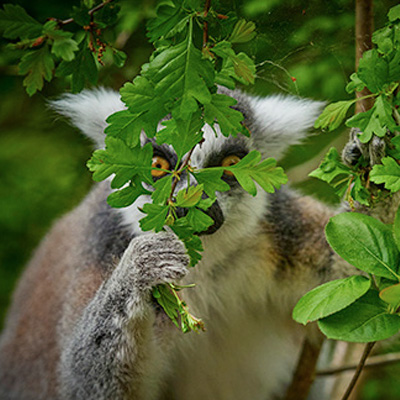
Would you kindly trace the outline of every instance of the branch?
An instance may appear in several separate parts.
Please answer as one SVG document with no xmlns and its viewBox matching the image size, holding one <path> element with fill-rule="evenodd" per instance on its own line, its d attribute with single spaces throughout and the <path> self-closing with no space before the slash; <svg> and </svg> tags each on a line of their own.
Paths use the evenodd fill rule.
<svg viewBox="0 0 400 400">
<path fill-rule="evenodd" d="M 87 12 L 90 17 L 92 17 L 94 13 L 101 9 L 106 5 L 114 1 L 115 0 L 105 0 L 105 1 L 99 4 Z M 74 18 L 68 18 L 70 19 L 62 20 L 56 20 L 60 26 L 63 26 L 71 23 L 74 22 Z"/>
<path fill-rule="evenodd" d="M 373 19 L 373 4 L 372 0 L 356 0 L 355 12 L 356 16 L 355 27 L 356 31 L 355 36 L 356 43 L 355 44 L 356 50 L 355 68 L 357 72 L 360 58 L 361 59 L 364 52 L 372 48 L 372 35 L 374 22 Z M 365 99 L 364 100 L 357 102 L 355 114 L 366 111 L 373 106 L 373 99 Z M 372 93 L 366 88 L 360 92 L 356 92 L 356 97 L 359 98 Z"/>
<path fill-rule="evenodd" d="M 366 362 L 364 366 L 364 370 L 365 369 L 380 367 L 389 365 L 400 362 L 400 353 L 392 353 L 388 354 L 370 357 Z M 349 365 L 344 365 L 340 367 L 330 368 L 325 369 L 317 371 L 316 375 L 320 377 L 324 377 L 337 374 L 340 374 L 344 372 L 352 371 L 356 369 L 358 365 L 354 364 L 347 364 Z"/>
<path fill-rule="evenodd" d="M 208 38 L 208 22 L 206 21 L 204 21 L 203 30 L 203 48 L 207 46 Z M 207 0 L 205 1 L 204 18 L 208 17 L 207 16 L 211 5 L 211 0 Z"/>
<path fill-rule="evenodd" d="M 346 391 L 341 400 L 348 400 L 349 397 L 356 384 L 359 377 L 362 371 L 366 361 L 372 349 L 376 342 L 371 342 L 366 344 L 364 351 L 355 373 Z"/>
<path fill-rule="evenodd" d="M 318 340 L 310 341 L 307 337 L 304 341 L 301 354 L 293 377 L 290 385 L 287 390 L 284 400 L 303 400 L 307 399 L 310 388 L 315 378 L 315 372 L 316 366 L 323 342 L 323 337 L 318 331 Z"/>
</svg>

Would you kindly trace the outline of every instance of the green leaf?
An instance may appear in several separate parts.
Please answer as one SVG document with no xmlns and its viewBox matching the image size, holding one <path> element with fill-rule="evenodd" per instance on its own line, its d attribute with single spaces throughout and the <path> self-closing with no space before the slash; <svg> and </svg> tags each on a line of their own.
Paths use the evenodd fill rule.
<svg viewBox="0 0 400 400">
<path fill-rule="evenodd" d="M 357 127 L 363 132 L 359 137 L 360 141 L 364 143 L 368 142 L 374 134 L 380 137 L 386 136 L 387 129 L 392 130 L 396 128 L 396 124 L 392 117 L 392 108 L 389 102 L 382 96 L 378 96 L 372 108 L 365 112 L 357 114 L 351 118 L 345 124 L 350 127 Z"/>
<path fill-rule="evenodd" d="M 387 54 L 389 53 L 393 50 L 392 33 L 392 28 L 389 26 L 387 26 L 374 32 L 372 36 L 372 42 L 377 45 L 379 53 Z"/>
<path fill-rule="evenodd" d="M 331 218 L 325 229 L 327 241 L 336 253 L 351 264 L 363 271 L 382 277 L 393 279 L 399 279 L 397 272 L 400 257 L 399 252 L 395 245 L 392 233 L 390 228 L 381 222 L 372 217 L 357 213 L 341 213 Z"/>
<path fill-rule="evenodd" d="M 397 308 L 400 304 L 400 284 L 395 284 L 384 289 L 379 293 L 379 297 L 384 301 L 397 309 Z"/>
<path fill-rule="evenodd" d="M 53 76 L 54 62 L 47 45 L 45 45 L 38 50 L 30 51 L 23 56 L 19 65 L 19 73 L 23 75 L 27 74 L 23 82 L 23 84 L 26 88 L 27 93 L 31 96 L 37 91 L 43 89 L 44 80 L 50 81 Z"/>
<path fill-rule="evenodd" d="M 389 10 L 388 15 L 389 21 L 392 22 L 397 21 L 395 20 L 400 19 L 400 5 L 396 5 Z"/>
<path fill-rule="evenodd" d="M 230 190 L 229 184 L 221 179 L 223 173 L 223 169 L 212 169 L 208 168 L 203 170 L 197 171 L 195 170 L 193 174 L 198 183 L 203 185 L 203 190 L 211 199 L 215 199 L 217 191 L 221 192 Z"/>
<path fill-rule="evenodd" d="M 201 117 L 201 111 L 193 113 L 190 120 L 183 120 L 176 118 L 161 123 L 166 127 L 157 133 L 157 143 L 160 144 L 167 143 L 173 146 L 179 160 L 197 144 L 202 140 L 203 136 L 201 130 L 204 125 L 204 122 Z"/>
<path fill-rule="evenodd" d="M 142 195 L 147 195 L 152 193 L 144 188 L 141 183 L 140 179 L 135 179 L 130 185 L 120 190 L 118 190 L 110 194 L 107 199 L 108 204 L 112 207 L 117 208 L 127 207 L 136 201 L 137 198 Z"/>
<path fill-rule="evenodd" d="M 221 129 L 221 133 L 225 136 L 231 135 L 236 137 L 238 133 L 242 133 L 245 132 L 241 123 L 244 119 L 243 114 L 239 111 L 232 108 L 237 102 L 234 98 L 223 94 L 213 94 L 211 102 L 204 106 L 204 117 L 207 123 L 212 126 L 217 122 Z"/>
<path fill-rule="evenodd" d="M 391 146 L 392 144 L 393 148 L 388 147 L 386 150 L 388 155 L 398 160 L 400 160 L 400 136 L 396 136 L 391 139 Z"/>
<path fill-rule="evenodd" d="M 361 179 L 359 175 L 357 175 L 353 181 L 353 185 L 350 191 L 350 194 L 352 198 L 360 204 L 368 206 L 370 203 L 371 195 L 368 189 L 365 188 L 362 183 Z"/>
<path fill-rule="evenodd" d="M 190 262 L 189 266 L 193 267 L 201 260 L 202 256 L 203 249 L 201 239 L 197 236 L 194 235 L 195 231 L 193 227 L 190 224 L 186 217 L 176 219 L 171 228 L 174 232 L 184 244 L 186 248 L 188 254 L 190 258 Z"/>
<path fill-rule="evenodd" d="M 236 24 L 234 27 L 232 32 L 228 40 L 232 43 L 244 43 L 249 41 L 253 39 L 256 35 L 255 30 L 255 26 L 254 22 L 243 20 L 245 19 L 240 19 Z"/>
<path fill-rule="evenodd" d="M 153 296 L 161 306 L 169 318 L 172 320 L 175 325 L 179 328 L 178 315 L 179 305 L 176 298 L 171 291 L 167 285 L 158 285 L 153 288 Z"/>
<path fill-rule="evenodd" d="M 228 82 L 227 88 L 232 86 L 231 77 L 243 84 L 254 84 L 256 68 L 253 60 L 248 57 L 245 53 L 236 54 L 232 48 L 231 42 L 223 41 L 218 43 L 212 48 L 212 52 L 224 59 L 222 68 L 217 77 L 217 83 Z"/>
<path fill-rule="evenodd" d="M 190 186 L 186 188 L 179 191 L 176 196 L 176 206 L 184 208 L 196 206 L 200 201 L 202 197 L 203 191 L 203 185 L 199 184 L 201 185 L 194 186 Z"/>
<path fill-rule="evenodd" d="M 143 232 L 144 231 L 148 231 L 153 230 L 156 232 L 158 232 L 162 230 L 166 220 L 169 209 L 169 205 L 162 205 L 146 203 L 143 207 L 141 211 L 147 214 L 147 216 L 138 221 Z"/>
<path fill-rule="evenodd" d="M 329 282 L 317 287 L 304 295 L 296 305 L 293 311 L 293 319 L 305 325 L 310 322 L 326 317 L 339 311 L 345 308 L 362 296 L 369 290 L 371 283 L 369 279 L 365 277 L 356 275 L 350 277 Z"/>
<path fill-rule="evenodd" d="M 322 180 L 328 183 L 335 189 L 335 193 L 340 197 L 344 195 L 347 189 L 349 181 L 352 175 L 351 171 L 346 165 L 342 164 L 340 156 L 337 151 L 337 149 L 332 147 L 329 151 L 325 156 L 318 169 L 314 170 L 308 175 Z"/>
<path fill-rule="evenodd" d="M 346 308 L 328 317 L 318 321 L 318 325 L 321 330 L 329 339 L 342 340 L 352 342 L 372 342 L 386 339 L 397 333 L 400 329 L 400 316 L 388 313 L 387 306 L 379 297 L 378 292 L 374 290 L 371 290 L 362 297 Z"/>
<path fill-rule="evenodd" d="M 186 27 L 190 16 L 182 9 L 182 5 L 177 1 L 172 2 L 174 3 L 162 4 L 157 8 L 157 17 L 150 20 L 147 24 L 148 33 L 147 34 L 151 42 L 153 42 L 163 37 L 168 38 L 174 36 Z"/>
<path fill-rule="evenodd" d="M 239 183 L 245 191 L 254 196 L 257 194 L 257 190 L 253 180 L 260 185 L 263 189 L 269 193 L 273 193 L 277 189 L 283 184 L 287 183 L 287 177 L 281 167 L 276 167 L 276 161 L 271 158 L 266 159 L 259 163 L 262 155 L 257 151 L 252 151 L 244 157 L 240 162 L 229 167 L 223 167 L 223 169 L 232 172 Z"/>
<path fill-rule="evenodd" d="M 200 232 L 207 230 L 208 228 L 214 224 L 214 220 L 208 215 L 199 209 L 194 207 L 190 208 L 188 212 L 186 217 L 188 221 L 194 230 L 199 233 Z"/>
<path fill-rule="evenodd" d="M 351 105 L 355 103 L 355 100 L 349 100 L 347 101 L 341 101 L 329 104 L 323 111 L 321 115 L 316 119 L 314 126 L 317 129 L 327 129 L 330 131 L 337 129 L 342 123 L 346 116 L 347 112 Z"/>
<path fill-rule="evenodd" d="M 127 59 L 127 55 L 125 52 L 115 49 L 113 49 L 113 55 L 114 63 L 118 68 L 122 68 L 124 66 Z"/>
<path fill-rule="evenodd" d="M 3 36 L 8 39 L 28 39 L 26 38 L 32 39 L 41 35 L 43 26 L 37 21 L 26 13 L 24 9 L 18 5 L 8 4 L 4 4 L 3 10 L 0 10 L 0 31 L 3 31 Z"/>
<path fill-rule="evenodd" d="M 393 234 L 397 247 L 399 250 L 400 252 L 400 207 L 399 207 L 396 213 L 396 214 L 393 226 Z"/>
<path fill-rule="evenodd" d="M 350 77 L 351 81 L 347 84 L 346 89 L 347 93 L 352 93 L 355 91 L 361 91 L 365 86 L 365 85 L 358 76 L 357 73 L 353 73 Z M 346 112 L 347 114 L 347 109 Z"/>
<path fill-rule="evenodd" d="M 80 92 L 85 86 L 85 82 L 88 81 L 93 84 L 97 84 L 98 72 L 93 55 L 89 49 L 87 43 L 87 39 L 84 39 L 79 45 L 79 49 L 72 61 L 62 61 L 56 71 L 56 76 L 67 76 L 72 75 L 71 86 L 71 91 L 74 93 Z"/>
<path fill-rule="evenodd" d="M 197 101 L 202 104 L 208 104 L 211 100 L 211 94 L 209 88 L 213 86 L 214 82 L 214 70 L 210 61 L 203 58 L 201 51 L 196 48 L 192 41 L 192 20 L 190 20 L 190 27 L 186 40 L 161 52 L 150 64 L 146 74 L 150 76 L 155 85 L 154 91 L 156 95 L 161 97 L 165 102 L 178 99 L 179 106 L 179 114 L 181 119 L 189 119 L 190 115 L 198 110 L 198 106 Z"/>
<path fill-rule="evenodd" d="M 52 20 L 45 23 L 43 30 L 43 34 L 47 36 L 50 40 L 52 44 L 52 48 L 51 52 L 56 56 L 61 58 L 66 61 L 72 61 L 75 57 L 75 51 L 78 51 L 79 47 L 76 41 L 72 39 L 73 35 L 71 32 L 64 31 L 59 29 L 57 22 Z"/>
<path fill-rule="evenodd" d="M 359 61 L 359 65 L 357 73 L 359 78 L 361 79 L 372 93 L 377 93 L 383 89 L 388 82 L 389 66 L 386 60 L 382 57 L 381 57 L 376 49 L 368 50 L 369 51 L 364 52 L 362 57 Z"/>
<path fill-rule="evenodd" d="M 127 83 L 120 89 L 121 99 L 127 106 L 132 114 L 139 115 L 137 121 L 137 129 L 143 129 L 148 137 L 152 137 L 156 134 L 159 121 L 167 114 L 164 103 L 155 93 L 153 83 L 143 76 L 138 76 L 133 81 L 133 83 Z"/>
<path fill-rule="evenodd" d="M 400 190 L 400 167 L 398 163 L 394 159 L 390 157 L 386 157 L 381 160 L 382 165 L 375 165 L 370 173 L 370 180 L 375 183 L 380 184 L 384 184 L 385 188 L 392 192 L 396 192 Z"/>
<path fill-rule="evenodd" d="M 153 203 L 158 204 L 164 205 L 169 197 L 171 193 L 171 190 L 173 175 L 168 175 L 153 183 L 154 191 L 151 196 L 153 201 Z"/>
<path fill-rule="evenodd" d="M 141 124 L 138 124 L 138 120 L 142 114 L 133 114 L 128 110 L 123 110 L 115 113 L 109 116 L 106 121 L 109 125 L 106 127 L 105 132 L 108 136 L 112 136 L 120 138 L 126 142 L 129 147 L 136 147 L 139 143 L 140 136 L 141 130 Z"/>
<path fill-rule="evenodd" d="M 149 142 L 142 148 L 131 148 L 127 146 L 125 142 L 118 138 L 114 137 L 106 137 L 106 150 L 96 150 L 87 164 L 90 171 L 94 172 L 93 177 L 94 181 L 100 181 L 105 179 L 112 174 L 115 174 L 113 181 L 111 183 L 111 188 L 120 188 L 136 176 L 139 175 L 145 182 L 152 183 L 151 169 L 153 153 L 152 146 Z"/>
</svg>

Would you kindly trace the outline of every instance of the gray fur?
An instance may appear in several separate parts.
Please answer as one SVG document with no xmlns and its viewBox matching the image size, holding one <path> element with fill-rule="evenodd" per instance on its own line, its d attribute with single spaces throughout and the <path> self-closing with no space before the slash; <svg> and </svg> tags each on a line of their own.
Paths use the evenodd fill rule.
<svg viewBox="0 0 400 400">
<path fill-rule="evenodd" d="M 153 365 L 152 352 L 149 348 L 154 340 L 152 312 L 149 301 L 151 288 L 156 285 L 179 280 L 186 275 L 189 259 L 182 243 L 173 234 L 159 233 L 133 239 L 126 250 L 120 262 L 109 279 L 100 288 L 78 322 L 61 356 L 60 370 L 61 382 L 61 398 L 71 400 L 88 400 L 125 399 L 128 393 L 133 398 L 144 398 L 151 389 L 146 386 L 146 378 L 143 374 L 149 365 Z"/>
<path fill-rule="evenodd" d="M 199 400 L 207 399 L 230 400 L 270 400 L 283 393 L 292 375 L 306 331 L 290 318 L 295 302 L 308 290 L 329 279 L 346 276 L 351 268 L 332 253 L 324 238 L 324 226 L 334 210 L 288 189 L 269 195 L 259 190 L 256 196 L 250 196 L 228 177 L 223 178 L 232 186 L 229 192 L 217 193 L 218 209 L 212 212 L 220 223 L 210 234 L 201 236 L 204 251 L 202 261 L 193 269 L 187 269 L 188 259 L 183 245 L 172 233 L 141 233 L 137 222 L 143 215 L 138 208 L 147 200 L 145 196 L 126 209 L 113 210 L 106 203 L 109 181 L 96 185 L 80 206 L 56 224 L 31 261 L 16 292 L 0 342 L 0 398 L 6 400 L 133 400 Z M 205 127 L 205 142 L 193 152 L 192 165 L 196 167 L 219 165 L 225 155 L 230 152 L 243 154 L 256 148 L 265 156 L 280 157 L 289 145 L 301 140 L 312 125 L 322 103 L 276 96 L 264 99 L 251 98 L 236 91 L 237 108 L 244 112 L 252 137 L 224 138 L 216 127 L 217 137 L 211 127 Z M 100 147 L 104 145 L 103 129 L 108 115 L 123 107 L 117 94 L 102 89 L 74 96 L 69 95 L 54 103 L 54 107 L 65 115 Z M 196 284 L 196 288 L 183 290 L 182 295 L 194 314 L 204 318 L 207 329 L 206 333 L 182 335 L 151 298 L 151 289 L 157 284 L 180 281 Z M 178 188 L 185 186 L 186 179 L 182 179 Z"/>
</svg>

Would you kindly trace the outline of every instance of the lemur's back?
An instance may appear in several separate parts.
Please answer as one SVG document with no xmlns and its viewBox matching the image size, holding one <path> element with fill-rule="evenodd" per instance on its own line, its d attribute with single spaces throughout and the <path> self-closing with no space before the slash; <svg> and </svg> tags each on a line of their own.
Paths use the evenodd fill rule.
<svg viewBox="0 0 400 400">
<path fill-rule="evenodd" d="M 66 338 L 83 309 L 90 300 L 102 282 L 110 273 L 113 267 L 111 259 L 117 260 L 127 245 L 128 236 L 122 227 L 117 227 L 118 221 L 113 224 L 110 220 L 110 208 L 105 204 L 106 184 L 96 186 L 81 205 L 57 222 L 37 250 L 21 279 L 14 296 L 0 343 L 0 399 L 48 399 L 56 398 L 57 366 L 60 356 L 60 345 Z"/>
<path fill-rule="evenodd" d="M 291 320 L 291 310 L 300 296 L 321 282 L 343 275 L 324 238 L 323 228 L 332 211 L 311 199 L 285 189 L 270 195 L 259 189 L 256 196 L 247 195 L 234 179 L 224 176 L 229 185 L 229 191 L 217 192 L 213 207 L 216 213 L 207 212 L 215 222 L 215 231 L 200 236 L 204 247 L 203 260 L 194 268 L 188 268 L 189 259 L 183 244 L 176 236 L 165 232 L 142 234 L 138 221 L 144 216 L 139 210 L 151 195 L 143 195 L 130 206 L 121 210 L 111 209 L 105 201 L 110 190 L 108 182 L 97 185 L 78 208 L 57 223 L 34 256 L 18 287 L 0 343 L 0 398 L 6 400 L 110 400 L 188 400 L 208 399 L 229 400 L 267 400 L 280 393 L 290 378 L 301 344 L 303 329 Z M 238 100 L 238 108 L 245 110 L 246 122 L 252 133 L 250 139 L 241 135 L 227 138 L 205 125 L 204 142 L 193 152 L 192 167 L 203 168 L 222 164 L 224 158 L 231 155 L 241 157 L 253 150 L 259 150 L 263 157 L 281 157 L 287 147 L 300 141 L 313 124 L 322 104 L 308 100 L 277 96 L 257 98 L 234 92 Z M 104 146 L 104 129 L 108 115 L 124 108 L 117 94 L 106 89 L 65 96 L 55 106 L 100 147 Z M 182 334 L 152 300 L 151 291 L 155 285 L 179 281 L 196 284 L 196 288 L 183 290 L 182 294 L 194 313 L 203 318 L 208 331 L 198 334 Z M 170 147 L 150 140 L 154 154 L 161 154 L 173 165 L 175 155 Z"/>
<path fill-rule="evenodd" d="M 178 338 L 176 346 L 165 347 L 166 372 L 157 374 L 160 379 L 166 379 L 171 386 L 162 392 L 174 399 L 221 398 L 243 398 L 244 391 L 253 391 L 252 399 L 265 398 L 266 390 L 277 389 L 289 379 L 302 338 L 302 333 L 290 318 L 290 308 L 298 295 L 322 279 L 315 273 L 321 264 L 330 264 L 330 255 L 322 236 L 323 226 L 331 211 L 309 198 L 301 198 L 285 191 L 271 196 L 270 206 L 258 232 L 227 258 L 225 263 L 215 266 L 213 279 L 202 276 L 201 263 L 187 279 L 192 282 L 201 282 L 200 287 L 193 290 L 188 302 L 196 312 L 206 320 L 208 331 L 199 335 L 191 334 Z M 93 297 L 103 281 L 109 278 L 131 238 L 115 211 L 106 206 L 107 184 L 100 184 L 93 190 L 79 207 L 57 222 L 34 256 L 18 286 L 0 343 L 0 399 L 57 399 L 58 369 L 61 351 L 84 309 Z M 292 289 L 293 279 L 298 281 L 296 291 Z M 244 252 L 250 246 L 252 251 Z M 307 237 L 302 230 L 307 229 Z M 172 334 L 183 335 L 177 331 Z"/>
</svg>

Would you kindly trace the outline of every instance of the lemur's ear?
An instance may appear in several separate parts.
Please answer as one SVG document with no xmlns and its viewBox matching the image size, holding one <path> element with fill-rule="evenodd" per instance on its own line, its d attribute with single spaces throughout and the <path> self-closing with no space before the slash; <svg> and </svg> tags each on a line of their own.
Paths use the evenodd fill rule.
<svg viewBox="0 0 400 400">
<path fill-rule="evenodd" d="M 246 96 L 245 107 L 249 109 L 248 115 L 245 114 L 248 126 L 252 134 L 252 141 L 254 141 L 254 147 L 258 148 L 267 157 L 281 158 L 287 148 L 292 145 L 299 143 L 306 136 L 308 131 L 312 128 L 316 119 L 321 112 L 325 103 L 291 96 L 282 96 L 278 95 L 263 98 Z"/>
<path fill-rule="evenodd" d="M 119 93 L 108 89 L 100 88 L 93 90 L 85 90 L 78 94 L 66 94 L 59 99 L 50 102 L 50 107 L 59 113 L 69 118 L 72 124 L 78 128 L 87 136 L 94 141 L 96 147 L 100 148 L 104 147 L 104 140 L 105 136 L 104 131 L 107 125 L 106 121 L 107 117 L 117 111 L 126 108 L 120 99 Z"/>
</svg>

